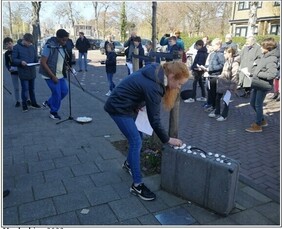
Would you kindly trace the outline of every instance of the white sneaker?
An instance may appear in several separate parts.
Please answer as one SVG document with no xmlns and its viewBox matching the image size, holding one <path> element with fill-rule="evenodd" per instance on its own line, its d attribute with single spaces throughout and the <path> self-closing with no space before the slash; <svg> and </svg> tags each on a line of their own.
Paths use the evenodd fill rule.
<svg viewBox="0 0 282 229">
<path fill-rule="evenodd" d="M 184 100 L 185 103 L 191 103 L 195 102 L 195 99 L 191 98 Z"/>
<path fill-rule="evenodd" d="M 215 114 L 215 110 L 214 110 L 210 113 L 209 113 L 208 117 L 214 118 L 218 115 Z"/>
<path fill-rule="evenodd" d="M 204 97 L 200 97 L 200 98 L 195 99 L 198 101 L 206 102 L 208 100 Z"/>
<path fill-rule="evenodd" d="M 220 116 L 215 120 L 220 121 L 225 121 L 227 118 L 222 117 L 224 116 Z"/>
<path fill-rule="evenodd" d="M 109 90 L 106 94 L 106 96 L 110 96 L 111 95 L 111 91 Z"/>
</svg>

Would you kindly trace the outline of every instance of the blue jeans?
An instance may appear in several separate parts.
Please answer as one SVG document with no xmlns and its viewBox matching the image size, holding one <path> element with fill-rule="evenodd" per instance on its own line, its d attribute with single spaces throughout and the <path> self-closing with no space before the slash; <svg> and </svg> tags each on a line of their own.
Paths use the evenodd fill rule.
<svg viewBox="0 0 282 229">
<path fill-rule="evenodd" d="M 27 101 L 28 97 L 28 93 L 31 101 L 32 106 L 33 105 L 37 104 L 34 91 L 35 77 L 34 79 L 28 80 L 20 80 L 21 82 L 22 92 L 21 90 L 22 104 L 23 106 L 27 106 Z"/>
<path fill-rule="evenodd" d="M 66 96 L 68 92 L 68 88 L 66 82 L 64 78 L 60 79 L 59 80 L 59 81 L 56 85 L 53 80 L 50 79 L 46 79 L 46 82 L 52 93 L 51 96 L 48 100 L 48 104 L 50 108 L 50 112 L 58 112 L 59 109 L 61 104 L 61 100 Z"/>
<path fill-rule="evenodd" d="M 257 90 L 258 89 L 253 89 L 251 96 L 251 98 L 250 105 L 252 106 L 256 113 L 256 122 L 258 125 L 262 125 L 261 124 L 264 119 L 263 110 L 263 103 L 267 93 L 267 91 Z"/>
<path fill-rule="evenodd" d="M 132 172 L 133 182 L 136 184 L 142 183 L 142 179 L 140 167 L 140 153 L 142 146 L 142 133 L 139 132 L 136 126 L 134 118 L 130 116 L 115 115 L 111 115 L 111 117 L 115 122 L 121 131 L 127 139 L 129 144 L 129 150 L 127 158 L 127 162 L 128 162 Z"/>
<path fill-rule="evenodd" d="M 109 90 L 112 91 L 115 87 L 115 85 L 113 81 L 113 73 L 107 73 L 107 77 L 109 85 Z"/>
<path fill-rule="evenodd" d="M 82 57 L 84 57 L 83 60 L 84 58 L 83 63 L 84 61 L 84 67 L 86 71 L 87 69 L 87 53 L 88 52 L 84 53 L 79 52 L 79 70 L 82 70 Z"/>
</svg>

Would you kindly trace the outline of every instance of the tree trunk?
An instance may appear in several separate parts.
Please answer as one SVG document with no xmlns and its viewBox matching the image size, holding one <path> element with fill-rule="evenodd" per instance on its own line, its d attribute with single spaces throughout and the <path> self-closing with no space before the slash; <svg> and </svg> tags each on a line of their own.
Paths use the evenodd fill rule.
<svg viewBox="0 0 282 229">
<path fill-rule="evenodd" d="M 157 20 L 157 2 L 152 2 L 152 42 L 153 48 L 152 46 L 153 51 L 156 51 L 156 46 L 157 30 L 156 22 Z"/>
<path fill-rule="evenodd" d="M 97 38 L 99 38 L 99 34 L 98 23 L 98 2 L 93 2 L 94 11 L 95 19 L 95 28 L 96 32 L 95 30 Z"/>
<path fill-rule="evenodd" d="M 41 2 L 32 2 L 32 26 L 33 30 L 32 32 L 34 43 L 35 48 L 37 51 L 38 43 L 38 39 L 41 37 L 40 26 L 39 14 L 41 6 Z"/>
<path fill-rule="evenodd" d="M 249 17 L 248 26 L 247 37 L 249 36 L 253 36 L 255 32 L 255 28 L 257 19 L 257 10 L 258 2 L 250 2 L 250 6 Z"/>
<path fill-rule="evenodd" d="M 9 12 L 9 17 L 10 31 L 10 35 L 11 39 L 13 35 L 13 28 L 12 15 L 11 8 L 11 4 L 12 3 L 8 2 Z"/>
</svg>

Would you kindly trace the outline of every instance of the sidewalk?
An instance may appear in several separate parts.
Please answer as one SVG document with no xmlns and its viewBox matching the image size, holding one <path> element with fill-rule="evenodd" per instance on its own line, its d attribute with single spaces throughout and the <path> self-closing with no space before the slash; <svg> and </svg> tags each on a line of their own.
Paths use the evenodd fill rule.
<svg viewBox="0 0 282 229">
<path fill-rule="evenodd" d="M 246 184 L 240 182 L 236 203 L 236 207 L 228 217 L 223 217 L 186 200 L 179 198 L 164 191 L 160 187 L 160 176 L 158 175 L 144 178 L 144 182 L 156 193 L 157 199 L 152 202 L 146 202 L 130 194 L 129 190 L 132 180 L 129 174 L 120 168 L 126 157 L 114 148 L 110 142 L 124 139 L 120 132 L 114 123 L 103 109 L 103 101 L 98 96 L 94 97 L 92 92 L 86 93 L 72 84 L 72 113 L 75 118 L 79 116 L 88 116 L 93 118 L 93 122 L 82 125 L 70 119 L 56 126 L 56 121 L 48 118 L 48 109 L 31 109 L 24 114 L 20 108 L 15 108 L 13 97 L 4 91 L 3 98 L 3 189 L 10 189 L 10 195 L 3 200 L 3 222 L 4 226 L 28 225 L 187 225 L 280 225 L 280 204 Z M 36 95 L 38 103 L 42 103 L 50 94 L 48 87 L 41 78 L 37 76 L 36 83 Z M 63 102 L 60 114 L 63 118 L 69 117 L 68 97 Z M 12 89 L 12 85 L 9 78 L 5 74 L 4 81 L 5 86 Z M 84 215 L 82 209 L 90 210 Z"/>
</svg>

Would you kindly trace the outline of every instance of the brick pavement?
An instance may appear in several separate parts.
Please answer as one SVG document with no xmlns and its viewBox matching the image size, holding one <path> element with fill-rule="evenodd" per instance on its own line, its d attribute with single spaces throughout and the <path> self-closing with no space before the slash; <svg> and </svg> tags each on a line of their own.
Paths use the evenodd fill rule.
<svg viewBox="0 0 282 229">
<path fill-rule="evenodd" d="M 81 73 L 77 76 L 87 91 L 86 93 L 77 87 L 72 85 L 72 113 L 74 117 L 83 116 L 89 116 L 94 119 L 91 123 L 83 125 L 79 124 L 74 121 L 69 121 L 56 125 L 54 120 L 48 119 L 48 109 L 31 110 L 26 113 L 22 113 L 21 109 L 13 107 L 13 97 L 3 90 L 3 186 L 11 190 L 10 195 L 3 200 L 3 225 L 14 225 L 161 225 L 156 216 L 179 209 L 185 210 L 195 221 L 194 225 L 217 225 L 221 224 L 232 225 L 276 225 L 280 224 L 279 202 L 267 195 L 259 189 L 250 184 L 250 179 L 245 179 L 246 183 L 240 182 L 236 203 L 236 207 L 228 217 L 222 217 L 185 200 L 167 193 L 160 189 L 160 179 L 159 175 L 144 178 L 145 182 L 157 195 L 157 200 L 153 202 L 145 202 L 131 195 L 128 190 L 131 183 L 131 177 L 120 168 L 125 157 L 113 147 L 110 141 L 120 140 L 124 138 L 111 119 L 103 111 L 103 103 L 106 99 L 107 88 L 103 66 L 95 63 L 87 74 Z M 268 146 L 262 143 L 262 136 L 248 136 L 242 131 L 251 120 L 252 116 L 235 121 L 238 114 L 236 109 L 232 109 L 228 122 L 218 124 L 215 120 L 209 119 L 197 103 L 190 105 L 182 103 L 180 117 L 190 121 L 181 123 L 180 134 L 187 143 L 202 145 L 209 150 L 223 152 L 227 155 L 242 160 L 251 161 L 255 156 L 259 159 L 252 162 L 257 165 L 250 172 L 247 164 L 242 164 L 242 174 L 246 173 L 245 177 L 251 176 L 269 187 L 278 180 L 274 163 L 278 163 L 275 146 L 276 140 L 275 135 L 280 133 L 271 124 L 277 123 L 276 112 L 269 119 L 270 125 L 262 135 L 274 146 Z M 36 95 L 39 102 L 44 101 L 50 92 L 42 79 L 39 76 L 36 80 Z M 61 116 L 66 119 L 69 115 L 68 103 L 66 98 L 62 105 Z M 220 138 L 211 137 L 207 132 L 216 129 L 221 133 Z M 4 80 L 5 86 L 11 89 L 11 83 L 4 70 Z M 237 148 L 241 143 L 245 152 L 249 149 L 249 154 L 238 152 Z M 273 177 L 269 184 L 263 181 L 263 177 Z M 89 214 L 82 214 L 81 209 L 89 209 Z M 245 144 L 245 139 L 257 143 L 259 147 L 253 143 Z M 229 147 L 222 146 L 221 142 L 229 143 Z M 251 112 L 242 109 L 242 114 Z M 119 81 L 121 77 L 117 76 L 114 80 Z M 124 69 L 124 65 L 120 65 L 118 69 Z M 266 156 L 265 150 L 271 150 Z M 179 220 L 172 223 L 178 225 Z M 234 136 L 238 139 L 233 143 Z M 168 118 L 164 115 L 164 121 Z M 198 130 L 200 124 L 202 129 Z"/>
</svg>

